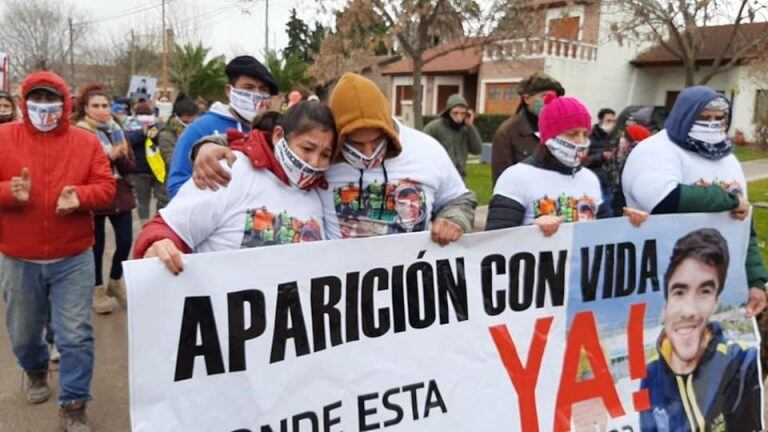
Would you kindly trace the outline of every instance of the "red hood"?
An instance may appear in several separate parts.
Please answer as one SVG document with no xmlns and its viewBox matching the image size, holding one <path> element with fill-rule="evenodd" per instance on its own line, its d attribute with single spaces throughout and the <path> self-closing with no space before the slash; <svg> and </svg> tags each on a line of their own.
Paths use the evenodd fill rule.
<svg viewBox="0 0 768 432">
<path fill-rule="evenodd" d="M 65 82 L 61 77 L 54 73 L 49 71 L 38 71 L 27 76 L 22 84 L 22 93 L 21 108 L 23 115 L 23 121 L 28 128 L 34 132 L 38 132 L 31 123 L 28 117 L 26 101 L 29 93 L 34 87 L 43 86 L 54 88 L 62 94 L 63 100 L 63 112 L 61 122 L 59 126 L 49 133 L 59 134 L 64 132 L 69 128 L 70 122 L 70 117 L 72 110 L 70 92 Z"/>
</svg>

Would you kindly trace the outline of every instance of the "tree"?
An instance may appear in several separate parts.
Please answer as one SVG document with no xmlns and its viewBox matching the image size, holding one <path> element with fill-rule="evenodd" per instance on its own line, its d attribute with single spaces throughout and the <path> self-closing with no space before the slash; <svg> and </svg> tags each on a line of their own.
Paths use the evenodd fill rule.
<svg viewBox="0 0 768 432">
<path fill-rule="evenodd" d="M 296 84 L 307 85 L 310 81 L 306 74 L 309 65 L 301 60 L 298 55 L 295 53 L 281 59 L 275 51 L 269 51 L 266 55 L 266 66 L 276 81 L 281 92 L 287 92 L 292 90 Z"/>
<path fill-rule="evenodd" d="M 68 3 L 57 0 L 5 0 L 5 10 L 0 25 L 2 29 L 2 45 L 10 59 L 11 75 L 19 77 L 35 70 L 47 69 L 56 71 L 65 76 L 71 75 L 63 72 L 70 70 L 64 67 L 69 63 L 70 33 L 68 18 L 73 19 L 72 38 L 76 51 L 89 29 L 85 13 Z"/>
<path fill-rule="evenodd" d="M 284 56 L 287 57 L 294 55 L 298 56 L 303 61 L 308 62 L 310 53 L 308 51 L 311 36 L 310 34 L 309 27 L 297 15 L 295 7 L 291 12 L 290 18 L 286 25 L 286 30 L 289 40 L 288 44 L 283 52 Z"/>
<path fill-rule="evenodd" d="M 489 42 L 505 37 L 499 33 L 491 35 L 489 29 L 494 28 L 504 10 L 514 9 L 516 2 L 525 3 L 530 0 L 494 0 L 487 2 L 483 10 L 475 0 L 351 0 L 341 14 L 337 14 L 337 25 L 335 33 L 326 37 L 321 52 L 322 59 L 318 59 L 312 70 L 314 77 L 332 68 L 347 68 L 350 63 L 357 67 L 366 63 L 370 64 L 370 58 L 381 52 L 376 49 L 384 47 L 385 52 L 394 52 L 413 62 L 413 101 L 421 101 L 423 91 L 421 83 L 422 72 L 424 65 L 451 52 L 468 48 L 483 49 Z M 413 103 L 414 124 L 420 129 L 423 122 L 422 114 L 423 108 L 420 103 Z"/>
<path fill-rule="evenodd" d="M 621 40 L 626 39 L 630 42 L 650 42 L 659 45 L 682 63 L 685 70 L 685 86 L 695 85 L 695 73 L 700 66 L 709 66 L 708 70 L 699 80 L 698 84 L 706 84 L 715 76 L 730 69 L 741 62 L 756 50 L 768 43 L 768 25 L 759 37 L 747 39 L 742 29 L 744 23 L 765 22 L 768 10 L 768 0 L 614 0 L 617 9 L 626 12 L 626 17 L 613 25 L 613 33 Z M 701 36 L 703 27 L 716 24 L 732 24 L 726 36 L 726 42 L 711 62 L 703 65 L 700 56 L 704 42 Z"/>
<path fill-rule="evenodd" d="M 184 92 L 192 98 L 201 97 L 208 99 L 222 98 L 224 94 L 224 88 L 227 82 L 224 57 L 220 56 L 207 60 L 210 50 L 199 42 L 195 44 L 176 45 L 170 63 L 170 81 L 178 91 Z"/>
</svg>

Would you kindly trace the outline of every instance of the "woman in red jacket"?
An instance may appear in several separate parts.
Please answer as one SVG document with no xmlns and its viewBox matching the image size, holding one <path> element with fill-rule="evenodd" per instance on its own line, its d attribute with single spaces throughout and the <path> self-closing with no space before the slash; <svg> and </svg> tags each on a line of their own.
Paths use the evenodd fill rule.
<svg viewBox="0 0 768 432">
<path fill-rule="evenodd" d="M 98 137 L 104 151 L 110 160 L 117 191 L 114 200 L 107 206 L 96 210 L 94 221 L 95 244 L 93 250 L 96 271 L 93 307 L 95 312 L 101 314 L 111 313 L 117 306 L 118 302 L 124 306 L 126 302 L 125 289 L 122 282 L 122 262 L 128 259 L 132 242 L 132 209 L 136 207 L 133 187 L 128 178 L 135 166 L 135 159 L 122 127 L 112 117 L 110 101 L 104 87 L 100 84 L 92 84 L 81 86 L 73 119 L 77 126 L 90 131 Z M 108 217 L 114 231 L 116 247 L 112 260 L 108 285 L 104 287 L 102 265 L 105 240 L 105 224 Z"/>
</svg>

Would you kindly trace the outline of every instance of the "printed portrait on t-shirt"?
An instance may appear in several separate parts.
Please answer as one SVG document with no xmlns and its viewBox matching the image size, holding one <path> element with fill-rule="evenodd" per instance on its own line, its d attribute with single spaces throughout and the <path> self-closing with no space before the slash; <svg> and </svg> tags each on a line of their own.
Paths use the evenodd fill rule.
<svg viewBox="0 0 768 432">
<path fill-rule="evenodd" d="M 396 233 L 418 232 L 426 229 L 428 219 L 427 214 L 426 196 L 420 184 L 408 179 L 381 184 L 376 181 L 369 184 L 361 191 L 359 184 L 351 183 L 333 190 L 334 202 L 341 232 L 343 238 L 366 237 Z"/>
<path fill-rule="evenodd" d="M 280 244 L 307 242 L 320 240 L 322 236 L 320 224 L 313 219 L 302 221 L 292 216 L 286 211 L 275 213 L 264 207 L 247 210 L 243 240 L 240 248 L 248 248 Z"/>
<path fill-rule="evenodd" d="M 738 195 L 743 195 L 743 188 L 741 184 L 737 180 L 727 181 L 721 180 L 717 178 L 711 182 L 701 179 L 695 183 L 696 185 L 705 187 L 714 185 L 719 187 L 731 193 Z"/>
<path fill-rule="evenodd" d="M 565 222 L 592 221 L 596 219 L 597 211 L 595 199 L 587 195 L 583 195 L 577 198 L 563 194 L 556 198 L 551 198 L 546 195 L 540 199 L 532 201 L 532 205 L 534 210 L 534 219 L 545 215 L 556 216 L 565 216 Z"/>
</svg>

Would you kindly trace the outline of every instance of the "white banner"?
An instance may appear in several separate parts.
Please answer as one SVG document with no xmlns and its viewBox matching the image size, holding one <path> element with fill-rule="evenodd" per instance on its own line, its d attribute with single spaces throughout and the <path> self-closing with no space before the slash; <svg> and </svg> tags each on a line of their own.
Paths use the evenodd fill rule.
<svg viewBox="0 0 768 432">
<path fill-rule="evenodd" d="M 184 256 L 185 271 L 175 278 L 155 258 L 125 263 L 129 300 L 129 329 L 131 416 L 133 431 L 362 431 L 383 429 L 437 431 L 600 430 L 639 431 L 652 422 L 658 429 L 677 430 L 678 422 L 721 422 L 732 427 L 731 418 L 738 409 L 762 410 L 761 392 L 756 363 L 758 341 L 752 320 L 742 318 L 747 292 L 743 265 L 749 226 L 722 215 L 653 216 L 641 229 L 633 229 L 624 218 L 591 223 L 564 224 L 553 238 L 544 238 L 535 226 L 471 235 L 444 249 L 431 242 L 427 233 L 311 243 Z M 676 350 L 694 338 L 687 329 L 682 339 L 660 322 L 664 311 L 671 323 L 673 312 L 664 297 L 665 273 L 675 241 L 702 227 L 715 227 L 729 243 L 730 266 L 716 313 L 699 317 L 705 350 L 697 369 L 720 376 L 723 386 L 711 391 L 698 381 L 689 383 L 702 400 L 684 401 L 686 410 L 660 398 L 664 373 L 657 374 L 652 354 L 667 334 Z M 748 367 L 738 376 L 711 372 L 715 360 L 728 363 L 732 357 L 706 357 L 721 346 Z M 710 392 L 743 393 L 740 404 L 707 402 Z M 749 385 L 734 388 L 731 382 L 746 377 Z M 726 343 L 726 336 L 743 344 Z M 685 416 L 692 409 L 701 416 Z M 757 386 L 760 393 L 745 393 Z"/>
</svg>

